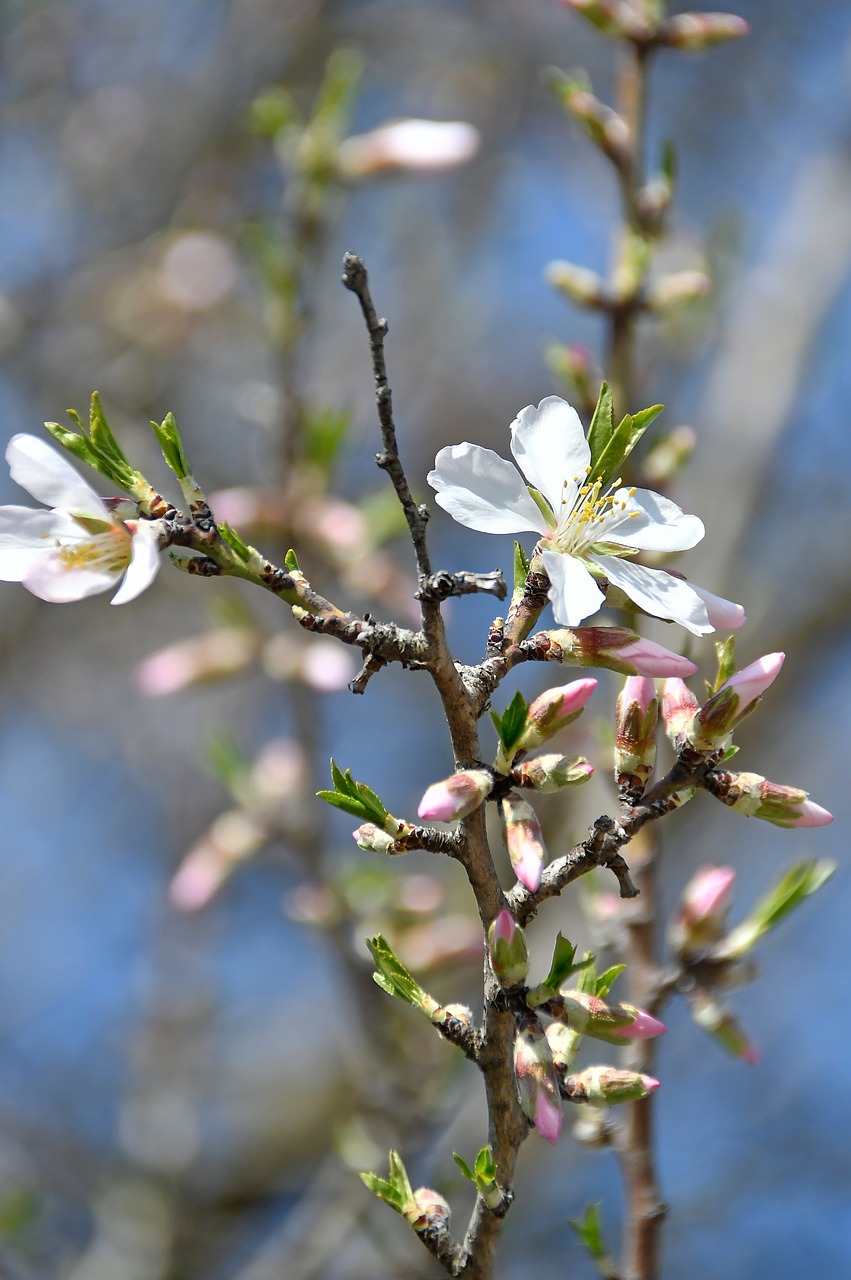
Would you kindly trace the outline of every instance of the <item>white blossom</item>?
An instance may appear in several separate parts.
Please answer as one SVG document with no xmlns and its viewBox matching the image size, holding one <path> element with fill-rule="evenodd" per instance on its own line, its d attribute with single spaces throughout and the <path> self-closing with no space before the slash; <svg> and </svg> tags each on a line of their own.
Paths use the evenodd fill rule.
<svg viewBox="0 0 851 1280">
<path fill-rule="evenodd" d="M 592 476 L 590 449 L 576 410 L 557 396 L 523 409 L 511 425 L 511 449 L 516 466 L 489 449 L 466 442 L 441 449 L 427 480 L 437 492 L 437 503 L 459 523 L 482 532 L 509 534 L 531 531 L 540 535 L 539 551 L 551 584 L 549 595 L 556 621 L 574 628 L 606 603 L 598 582 L 606 579 L 649 615 L 678 622 L 696 635 L 742 625 L 745 619 L 744 609 L 670 573 L 638 564 L 632 559 L 639 551 L 676 552 L 694 547 L 704 536 L 704 526 L 696 516 L 686 514 L 671 500 L 649 490 L 620 487 L 617 480 L 608 489 Z M 530 486 L 543 498 L 540 506 L 533 496 Z"/>
<path fill-rule="evenodd" d="M 46 506 L 43 510 L 14 505 L 0 506 L 0 581 L 19 581 L 33 594 L 49 602 L 71 602 L 119 586 L 111 604 L 121 604 L 133 599 L 151 583 L 159 566 L 157 532 L 151 522 L 119 519 L 62 454 L 32 435 L 22 434 L 12 437 L 5 454 L 13 479 Z"/>
</svg>

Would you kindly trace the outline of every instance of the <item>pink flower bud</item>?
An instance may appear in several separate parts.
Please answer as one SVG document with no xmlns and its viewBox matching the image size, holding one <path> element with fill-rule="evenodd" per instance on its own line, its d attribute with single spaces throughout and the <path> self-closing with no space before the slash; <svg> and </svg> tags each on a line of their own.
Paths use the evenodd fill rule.
<svg viewBox="0 0 851 1280">
<path fill-rule="evenodd" d="M 531 892 L 535 892 L 540 885 L 546 851 L 539 823 L 530 805 L 514 792 L 510 792 L 502 799 L 501 808 L 509 857 L 518 880 Z"/>
<path fill-rule="evenodd" d="M 563 1011 L 559 1016 L 564 1019 L 571 1031 L 611 1043 L 621 1043 L 625 1040 L 650 1038 L 664 1033 L 667 1029 L 662 1022 L 632 1005 L 623 1003 L 610 1005 L 600 998 L 575 989 L 562 990 L 560 998 L 563 1003 Z"/>
<path fill-rule="evenodd" d="M 781 669 L 785 657 L 784 653 L 772 653 L 761 658 L 730 677 L 700 710 L 688 732 L 689 741 L 699 750 L 710 750 L 724 745 L 729 734 L 754 708 L 764 692 L 771 685 Z"/>
<path fill-rule="evenodd" d="M 697 699 L 680 678 L 670 678 L 665 680 L 663 687 L 661 712 L 667 735 L 678 748 L 684 743 L 688 731 L 699 708 Z"/>
<path fill-rule="evenodd" d="M 413 1201 L 404 1208 L 404 1216 L 416 1232 L 447 1233 L 451 1211 L 449 1204 L 443 1196 L 430 1188 L 422 1187 L 413 1192 Z"/>
<path fill-rule="evenodd" d="M 489 771 L 472 769 L 458 772 L 446 780 L 430 785 L 418 806 L 418 815 L 422 820 L 450 822 L 467 816 L 480 806 L 492 790 L 494 783 L 493 775 Z"/>
<path fill-rule="evenodd" d="M 549 633 L 550 649 L 555 659 L 566 665 L 603 667 L 628 675 L 655 677 L 692 675 L 697 669 L 696 665 L 686 658 L 674 653 L 626 628 L 612 627 L 583 627 L 555 630 Z"/>
<path fill-rule="evenodd" d="M 536 748 L 576 719 L 581 713 L 597 685 L 597 680 L 593 678 L 584 678 L 547 691 L 534 700 L 528 709 L 526 726 L 514 749 L 515 753 Z"/>
<path fill-rule="evenodd" d="M 578 784 L 587 781 L 594 771 L 593 767 L 585 757 L 573 758 L 556 754 L 546 754 L 518 764 L 511 772 L 512 781 L 522 787 L 530 788 L 542 793 L 553 793 L 565 786 Z"/>
<path fill-rule="evenodd" d="M 583 1072 L 568 1076 L 565 1081 L 565 1093 L 575 1101 L 583 1101 L 593 1106 L 602 1107 L 640 1100 L 659 1087 L 660 1082 L 653 1077 L 642 1073 L 605 1066 L 587 1067 Z"/>
<path fill-rule="evenodd" d="M 731 773 L 717 774 L 718 782 L 712 793 L 737 812 L 761 818 L 783 827 L 818 827 L 833 822 L 833 815 L 817 804 L 807 799 L 807 792 L 801 789 L 776 784 L 755 773 Z"/>
<path fill-rule="evenodd" d="M 679 911 L 668 929 L 668 940 L 672 950 L 683 957 L 688 958 L 701 953 L 717 943 L 723 935 L 731 903 L 732 889 L 736 872 L 730 866 L 712 866 L 703 868 L 690 880 L 684 891 Z"/>
<path fill-rule="evenodd" d="M 658 715 L 658 702 L 653 681 L 649 677 L 632 676 L 627 678 L 616 704 L 615 771 L 617 781 L 633 790 L 641 791 L 652 773 L 655 760 L 656 727 Z"/>
<path fill-rule="evenodd" d="M 528 951 L 524 934 L 508 910 L 501 910 L 491 925 L 488 932 L 489 952 L 493 969 L 502 986 L 509 987 L 516 986 L 524 982 L 528 973 L 529 963 Z"/>
<path fill-rule="evenodd" d="M 533 1021 L 530 1025 L 517 1031 L 514 1049 L 514 1067 L 520 1103 L 524 1112 L 534 1125 L 538 1133 L 554 1145 L 557 1143 L 562 1123 L 562 1110 L 559 1083 L 548 1041 L 538 1025 Z"/>
</svg>

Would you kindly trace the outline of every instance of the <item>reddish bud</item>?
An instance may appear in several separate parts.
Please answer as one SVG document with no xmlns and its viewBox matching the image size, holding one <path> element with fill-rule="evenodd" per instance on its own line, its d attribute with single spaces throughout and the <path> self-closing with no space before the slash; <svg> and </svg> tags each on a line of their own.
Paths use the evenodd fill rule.
<svg viewBox="0 0 851 1280">
<path fill-rule="evenodd" d="M 494 784 L 493 776 L 488 770 L 463 770 L 443 781 L 430 785 L 418 806 L 418 815 L 422 820 L 450 822 L 465 817 L 479 807 L 490 793 Z"/>
</svg>

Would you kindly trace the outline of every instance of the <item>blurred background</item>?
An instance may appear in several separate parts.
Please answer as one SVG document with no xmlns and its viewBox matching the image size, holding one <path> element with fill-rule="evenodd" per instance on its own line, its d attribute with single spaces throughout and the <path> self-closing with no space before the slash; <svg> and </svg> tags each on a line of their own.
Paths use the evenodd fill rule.
<svg viewBox="0 0 851 1280">
<path fill-rule="evenodd" d="M 374 989 L 362 937 L 381 928 L 441 1001 L 478 998 L 481 943 L 459 869 L 418 854 L 392 867 L 353 847 L 350 822 L 311 801 L 332 753 L 402 817 L 453 763 L 424 679 L 387 669 L 353 698 L 351 655 L 308 643 L 271 598 L 164 570 L 145 598 L 113 611 L 106 597 L 55 607 L 2 583 L 0 1002 L 0 1270 L 13 1280 L 251 1280 L 438 1275 L 402 1221 L 372 1201 L 352 1170 L 385 1167 L 387 1146 L 400 1145 L 414 1181 L 446 1190 L 462 1221 L 471 1200 L 449 1153 L 471 1160 L 486 1135 L 477 1078 L 415 1016 Z M 377 442 L 367 344 L 355 300 L 338 285 L 345 250 L 365 256 L 378 309 L 391 320 L 388 353 L 402 456 L 420 496 L 437 447 L 466 438 L 507 453 L 507 426 L 520 408 L 560 389 L 544 361 L 548 343 L 578 343 L 600 360 L 603 322 L 568 306 L 542 278 L 554 257 L 606 271 L 619 212 L 611 170 L 543 86 L 543 68 L 586 66 L 601 98 L 612 94 L 615 47 L 554 0 L 148 0 L 7 0 L 0 15 L 0 399 L 5 438 L 85 406 L 96 387 L 133 463 L 173 496 L 146 421 L 174 410 L 198 479 L 220 498 L 212 505 L 279 561 L 293 544 L 309 577 L 354 607 L 409 620 L 413 563 L 372 458 Z M 783 648 L 790 657 L 760 713 L 741 735 L 741 766 L 807 789 L 838 818 L 826 831 L 786 831 L 735 816 L 705 795 L 662 826 L 669 910 L 694 868 L 711 859 L 737 866 L 736 919 L 789 863 L 816 854 L 840 860 L 834 880 L 762 946 L 763 977 L 734 1001 L 763 1058 L 755 1068 L 730 1059 L 673 1005 L 659 1070 L 660 1171 L 667 1201 L 669 1275 L 842 1275 L 849 1252 L 849 878 L 842 861 L 847 813 L 843 744 L 851 681 L 848 653 L 851 443 L 844 409 L 851 396 L 851 11 L 841 0 L 742 0 L 750 38 L 698 56 L 661 55 L 654 66 L 649 123 L 651 166 L 668 138 L 680 154 L 676 209 L 659 268 L 709 270 L 712 295 L 641 332 L 636 408 L 663 400 L 662 428 L 694 427 L 696 453 L 672 493 L 707 523 L 707 539 L 687 562 L 689 577 L 748 606 L 740 662 Z M 567 1223 L 598 1199 L 613 1246 L 622 1205 L 613 1157 L 583 1150 L 567 1133 L 555 1152 L 533 1138 L 524 1148 L 499 1276 L 588 1268 Z M 477 153 L 450 173 L 328 176 L 322 141 L 408 116 L 470 122 L 480 133 Z M 463 531 L 438 512 L 431 529 L 434 560 L 452 569 L 510 569 L 511 543 Z M 614 802 L 604 776 L 548 817 L 554 856 Z M 460 659 L 478 659 L 495 602 L 478 596 L 452 603 L 451 632 Z M 596 941 L 569 903 L 548 903 L 534 932 L 543 965 L 557 927 L 586 947 Z M 607 684 L 571 742 L 594 759 L 615 685 Z M 547 673 L 520 669 L 503 691 L 539 692 Z M 5 475 L 0 501 L 27 501 Z M 710 675 L 711 644 L 694 650 Z"/>
</svg>

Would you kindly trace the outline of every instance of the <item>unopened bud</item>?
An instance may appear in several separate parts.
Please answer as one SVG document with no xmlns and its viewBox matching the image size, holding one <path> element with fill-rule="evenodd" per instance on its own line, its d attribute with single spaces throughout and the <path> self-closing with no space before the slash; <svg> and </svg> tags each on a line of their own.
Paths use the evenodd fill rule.
<svg viewBox="0 0 851 1280">
<path fill-rule="evenodd" d="M 780 652 L 767 655 L 732 675 L 699 711 L 687 732 L 688 741 L 698 750 L 712 750 L 725 745 L 729 735 L 740 722 L 753 711 L 762 695 L 773 682 L 782 667 L 785 655 Z"/>
<path fill-rule="evenodd" d="M 623 1003 L 610 1005 L 600 998 L 579 990 L 569 989 L 560 992 L 559 1005 L 563 1004 L 563 1010 L 559 1015 L 572 1031 L 614 1044 L 621 1044 L 626 1040 L 651 1038 L 664 1033 L 667 1027 L 659 1020 L 630 1004 Z"/>
<path fill-rule="evenodd" d="M 735 872 L 730 866 L 713 866 L 700 869 L 685 888 L 678 913 L 670 925 L 668 933 L 669 944 L 675 953 L 686 958 L 700 954 L 718 942 L 724 934 L 731 901 Z"/>
<path fill-rule="evenodd" d="M 508 910 L 501 910 L 488 929 L 489 954 L 494 972 L 503 987 L 511 987 L 519 985 L 525 981 L 529 967 L 529 957 L 524 933 Z"/>
<path fill-rule="evenodd" d="M 443 1196 L 430 1188 L 422 1187 L 413 1192 L 413 1199 L 404 1209 L 404 1216 L 416 1233 L 447 1233 L 451 1211 L 449 1204 Z"/>
<path fill-rule="evenodd" d="M 632 7 L 621 0 L 562 0 L 566 5 L 584 17 L 603 34 L 618 39 L 646 39 L 651 30 L 636 14 Z"/>
<path fill-rule="evenodd" d="M 581 306 L 594 309 L 607 307 L 609 299 L 605 282 L 597 273 L 587 268 L 562 260 L 557 260 L 548 264 L 544 272 L 545 280 L 553 287 Z"/>
<path fill-rule="evenodd" d="M 681 748 L 688 739 L 688 734 L 699 708 L 698 700 L 681 679 L 674 677 L 665 680 L 662 691 L 661 713 L 667 735 L 677 749 Z"/>
<path fill-rule="evenodd" d="M 393 833 L 372 823 L 365 823 L 360 826 L 352 833 L 353 837 L 359 848 L 367 852 L 389 855 L 393 855 L 406 852 L 406 845 L 404 837 L 413 830 L 412 824 L 400 822 L 392 818 L 393 824 L 398 828 L 404 828 Z"/>
<path fill-rule="evenodd" d="M 478 149 L 480 138 L 479 131 L 467 122 L 445 122 L 417 119 L 403 119 L 386 124 L 367 133 L 346 138 L 340 145 L 337 156 L 337 171 L 343 178 L 358 179 L 393 172 L 404 172 L 424 174 L 439 172 L 459 166 L 472 158 Z"/>
<path fill-rule="evenodd" d="M 637 1072 L 604 1066 L 594 1066 L 566 1078 L 564 1084 L 566 1095 L 574 1102 L 585 1102 L 593 1106 L 602 1107 L 641 1100 L 659 1087 L 659 1081 L 650 1076 Z"/>
<path fill-rule="evenodd" d="M 470 769 L 458 772 L 446 780 L 430 785 L 418 806 L 418 816 L 424 820 L 449 822 L 466 817 L 482 804 L 493 788 L 494 782 L 493 775 L 487 770 Z"/>
<path fill-rule="evenodd" d="M 737 812 L 764 819 L 782 827 L 816 827 L 826 825 L 833 821 L 833 815 L 807 798 L 808 793 L 802 789 L 776 784 L 755 773 L 717 773 L 712 793 Z"/>
<path fill-rule="evenodd" d="M 668 274 L 651 285 L 647 291 L 645 301 L 648 310 L 656 314 L 661 314 L 695 301 L 707 295 L 711 289 L 711 280 L 706 273 L 695 270 L 685 270 Z"/>
<path fill-rule="evenodd" d="M 514 748 L 514 752 L 531 750 L 537 748 L 562 729 L 577 719 L 596 687 L 598 681 L 593 678 L 584 678 L 547 691 L 534 700 L 528 708 L 526 725 Z"/>
<path fill-rule="evenodd" d="M 696 665 L 686 658 L 674 653 L 626 628 L 612 627 L 585 627 L 570 629 L 560 629 L 549 632 L 550 651 L 558 661 L 565 665 L 601 667 L 617 671 L 624 675 L 638 675 L 652 677 L 692 675 L 697 669 Z"/>
<path fill-rule="evenodd" d="M 536 892 L 540 885 L 543 865 L 546 853 L 540 826 L 534 811 L 528 803 L 514 792 L 508 792 L 501 802 L 501 810 L 504 823 L 507 848 L 514 871 L 519 881 L 531 892 Z"/>
<path fill-rule="evenodd" d="M 616 728 L 614 758 L 616 780 L 630 790 L 642 791 L 653 771 L 656 748 L 656 728 L 659 705 L 653 681 L 649 677 L 632 676 L 627 678 L 616 704 Z"/>
<path fill-rule="evenodd" d="M 576 758 L 554 754 L 546 754 L 523 762 L 514 768 L 511 773 L 512 781 L 519 786 L 530 788 L 542 793 L 550 793 L 558 790 L 567 785 L 574 785 L 587 781 L 594 771 L 593 767 L 585 757 Z"/>
<path fill-rule="evenodd" d="M 755 1065 L 760 1059 L 759 1051 L 747 1035 L 734 1016 L 716 996 L 704 990 L 697 990 L 689 998 L 691 1015 L 696 1024 L 718 1041 L 731 1055 L 740 1059 L 749 1065 Z"/>
<path fill-rule="evenodd" d="M 692 455 L 697 444 L 697 433 L 691 426 L 681 425 L 655 442 L 648 452 L 642 465 L 643 480 L 650 486 L 657 488 L 669 485 L 679 474 Z"/>
<path fill-rule="evenodd" d="M 562 1123 L 562 1111 L 559 1081 L 547 1039 L 537 1023 L 533 1022 L 517 1031 L 514 1049 L 514 1069 L 521 1107 L 540 1135 L 555 1145 L 558 1140 Z"/>
<path fill-rule="evenodd" d="M 586 79 L 570 76 L 554 68 L 547 75 L 549 86 L 565 107 L 584 128 L 589 137 L 604 153 L 617 160 L 625 159 L 629 156 L 630 138 L 629 127 L 625 118 L 600 101 L 591 91 Z"/>
<path fill-rule="evenodd" d="M 688 52 L 697 52 L 716 44 L 744 37 L 750 32 L 749 24 L 739 16 L 728 13 L 708 12 L 704 13 L 684 13 L 673 16 L 664 23 L 659 33 L 659 43 Z"/>
</svg>

